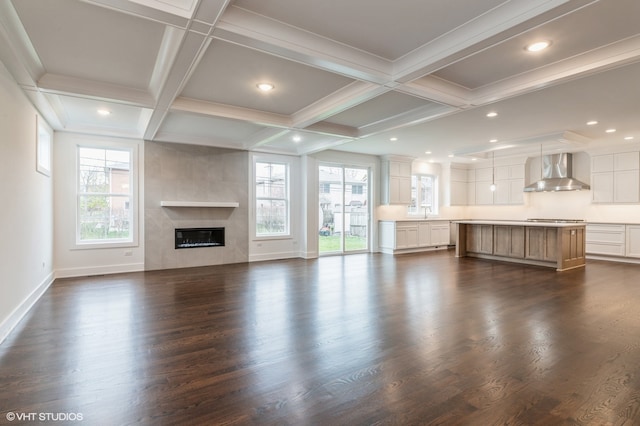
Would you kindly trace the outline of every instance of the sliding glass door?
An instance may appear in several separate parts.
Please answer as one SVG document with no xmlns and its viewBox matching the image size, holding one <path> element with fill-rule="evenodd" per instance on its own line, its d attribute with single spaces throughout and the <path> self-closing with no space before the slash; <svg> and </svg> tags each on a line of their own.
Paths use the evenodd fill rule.
<svg viewBox="0 0 640 426">
<path fill-rule="evenodd" d="M 369 247 L 370 224 L 369 179 L 370 174 L 368 168 L 364 168 L 329 165 L 319 165 L 319 254 L 335 254 L 367 251 Z"/>
</svg>

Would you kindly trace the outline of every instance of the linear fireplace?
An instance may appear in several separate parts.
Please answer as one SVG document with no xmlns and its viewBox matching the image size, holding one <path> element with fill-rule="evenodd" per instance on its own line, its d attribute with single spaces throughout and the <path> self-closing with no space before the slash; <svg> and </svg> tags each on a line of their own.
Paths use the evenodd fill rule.
<svg viewBox="0 0 640 426">
<path fill-rule="evenodd" d="M 220 228 L 187 228 L 175 229 L 175 249 L 190 248 L 225 246 L 225 227 Z"/>
</svg>

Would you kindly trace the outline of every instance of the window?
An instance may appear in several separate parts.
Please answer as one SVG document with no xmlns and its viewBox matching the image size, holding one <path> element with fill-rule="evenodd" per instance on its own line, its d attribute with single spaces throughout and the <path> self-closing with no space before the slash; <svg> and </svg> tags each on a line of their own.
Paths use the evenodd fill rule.
<svg viewBox="0 0 640 426">
<path fill-rule="evenodd" d="M 289 235 L 289 169 L 288 164 L 284 163 L 264 162 L 256 162 L 255 166 L 256 232 L 256 236 Z"/>
<path fill-rule="evenodd" d="M 412 187 L 411 192 L 412 200 L 408 210 L 409 214 L 422 215 L 428 215 L 437 214 L 438 210 L 437 181 L 437 177 L 434 175 L 412 175 Z"/>
<path fill-rule="evenodd" d="M 133 242 L 133 212 L 131 208 L 133 195 L 132 154 L 132 149 L 109 149 L 78 146 L 78 159 L 77 222 L 77 243 L 82 244 L 92 243 Z"/>
</svg>

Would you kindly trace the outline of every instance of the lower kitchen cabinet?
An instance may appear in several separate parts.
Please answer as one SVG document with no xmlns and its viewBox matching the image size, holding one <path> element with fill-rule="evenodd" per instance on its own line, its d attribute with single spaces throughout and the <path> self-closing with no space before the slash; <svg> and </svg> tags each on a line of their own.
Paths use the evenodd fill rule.
<svg viewBox="0 0 640 426">
<path fill-rule="evenodd" d="M 525 254 L 525 226 L 506 226 L 494 225 L 494 255 L 516 258 L 524 258 Z"/>
<path fill-rule="evenodd" d="M 623 224 L 587 224 L 586 229 L 586 253 L 591 254 L 610 256 L 625 256 L 626 226 Z"/>
<path fill-rule="evenodd" d="M 493 225 L 476 224 L 472 225 L 467 225 L 466 230 L 466 251 L 468 252 L 484 254 L 493 254 Z"/>
<path fill-rule="evenodd" d="M 627 257 L 640 258 L 640 225 L 626 225 L 626 253 L 625 253 Z"/>
<path fill-rule="evenodd" d="M 414 251 L 429 250 L 435 248 L 447 248 L 450 242 L 450 226 L 448 221 L 379 221 L 379 246 L 381 252 L 393 254 L 404 251 Z"/>
<path fill-rule="evenodd" d="M 593 257 L 609 258 L 623 261 L 624 258 L 635 259 L 640 258 L 640 224 L 623 224 L 601 223 L 591 223 L 586 226 L 586 253 Z"/>
<path fill-rule="evenodd" d="M 545 261 L 555 261 L 557 258 L 557 237 L 558 233 L 557 228 L 537 227 L 526 227 L 526 237 L 525 258 L 527 259 Z"/>
</svg>

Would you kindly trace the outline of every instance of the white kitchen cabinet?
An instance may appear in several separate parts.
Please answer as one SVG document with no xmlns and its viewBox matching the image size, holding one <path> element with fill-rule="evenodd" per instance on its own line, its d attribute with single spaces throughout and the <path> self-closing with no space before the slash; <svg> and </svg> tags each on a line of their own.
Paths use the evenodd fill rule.
<svg viewBox="0 0 640 426">
<path fill-rule="evenodd" d="M 382 159 L 381 190 L 381 200 L 383 204 L 398 204 L 411 205 L 411 164 L 412 160 L 404 157 L 389 156 Z"/>
<path fill-rule="evenodd" d="M 506 180 L 496 180 L 496 189 L 494 199 L 495 204 L 522 204 L 524 201 L 523 195 L 524 183 L 524 179 L 510 179 Z"/>
<path fill-rule="evenodd" d="M 640 202 L 640 152 L 626 152 L 624 153 L 598 155 L 592 157 L 592 201 L 595 203 L 636 203 Z"/>
<path fill-rule="evenodd" d="M 449 222 L 431 222 L 430 225 L 430 245 L 435 246 L 448 245 L 450 242 L 450 226 Z"/>
<path fill-rule="evenodd" d="M 523 204 L 524 200 L 523 194 L 524 184 L 524 165 L 509 165 L 505 166 L 496 167 L 496 189 L 494 197 L 494 204 Z"/>
<path fill-rule="evenodd" d="M 614 194 L 613 198 L 615 203 L 636 203 L 640 202 L 640 170 L 627 170 L 623 171 L 614 171 Z"/>
<path fill-rule="evenodd" d="M 480 169 L 476 169 L 475 178 L 476 181 L 492 181 L 493 179 L 493 169 L 491 168 L 478 168 Z"/>
<path fill-rule="evenodd" d="M 524 179 L 524 165 L 507 165 L 503 166 L 496 167 L 496 172 L 495 176 L 496 180 Z"/>
<path fill-rule="evenodd" d="M 613 172 L 599 172 L 597 173 L 592 173 L 592 180 L 591 184 L 592 194 L 592 201 L 595 203 L 613 203 L 614 185 L 614 177 Z"/>
<path fill-rule="evenodd" d="M 586 225 L 586 254 L 592 254 L 618 256 L 625 256 L 625 250 L 626 233 L 624 224 L 607 224 L 591 223 Z"/>
<path fill-rule="evenodd" d="M 467 195 L 468 187 L 468 170 L 462 168 L 450 167 L 450 205 L 454 206 L 461 205 L 468 205 L 468 193 Z"/>
<path fill-rule="evenodd" d="M 417 224 L 404 224 L 400 226 L 396 227 L 396 240 L 395 249 L 403 249 L 418 248 L 418 229 Z"/>
<path fill-rule="evenodd" d="M 475 205 L 476 203 L 476 183 L 477 182 L 473 181 L 467 183 L 467 204 L 470 205 Z"/>
<path fill-rule="evenodd" d="M 640 167 L 640 152 L 626 152 L 624 153 L 618 153 L 614 154 L 614 171 L 633 170 L 638 170 Z"/>
<path fill-rule="evenodd" d="M 450 181 L 450 205 L 455 206 L 468 205 L 468 192 L 467 194 L 468 187 L 468 183 L 459 181 Z"/>
<path fill-rule="evenodd" d="M 450 241 L 450 226 L 448 221 L 379 221 L 379 241 L 380 251 L 391 254 L 404 251 L 417 251 L 448 246 Z"/>
<path fill-rule="evenodd" d="M 627 257 L 640 258 L 640 225 L 626 225 L 626 251 L 625 253 Z"/>
<path fill-rule="evenodd" d="M 494 191 L 491 191 L 492 180 L 487 181 L 477 181 L 475 187 L 475 195 L 476 199 L 475 205 L 490 205 L 494 204 Z"/>
<path fill-rule="evenodd" d="M 596 155 L 592 157 L 592 172 L 594 173 L 613 172 L 614 168 L 614 158 L 613 154 L 607 154 L 605 155 Z"/>
<path fill-rule="evenodd" d="M 418 222 L 418 246 L 422 247 L 426 247 L 431 245 L 431 226 L 429 222 Z"/>
<path fill-rule="evenodd" d="M 514 164 L 495 167 L 495 176 L 493 168 L 480 168 L 476 169 L 474 174 L 475 180 L 467 183 L 467 201 L 468 205 L 506 205 L 523 204 L 524 200 L 523 194 L 525 169 L 523 164 Z M 496 186 L 496 191 L 491 191 L 491 186 L 494 182 Z M 472 176 L 468 174 L 468 179 Z"/>
</svg>

